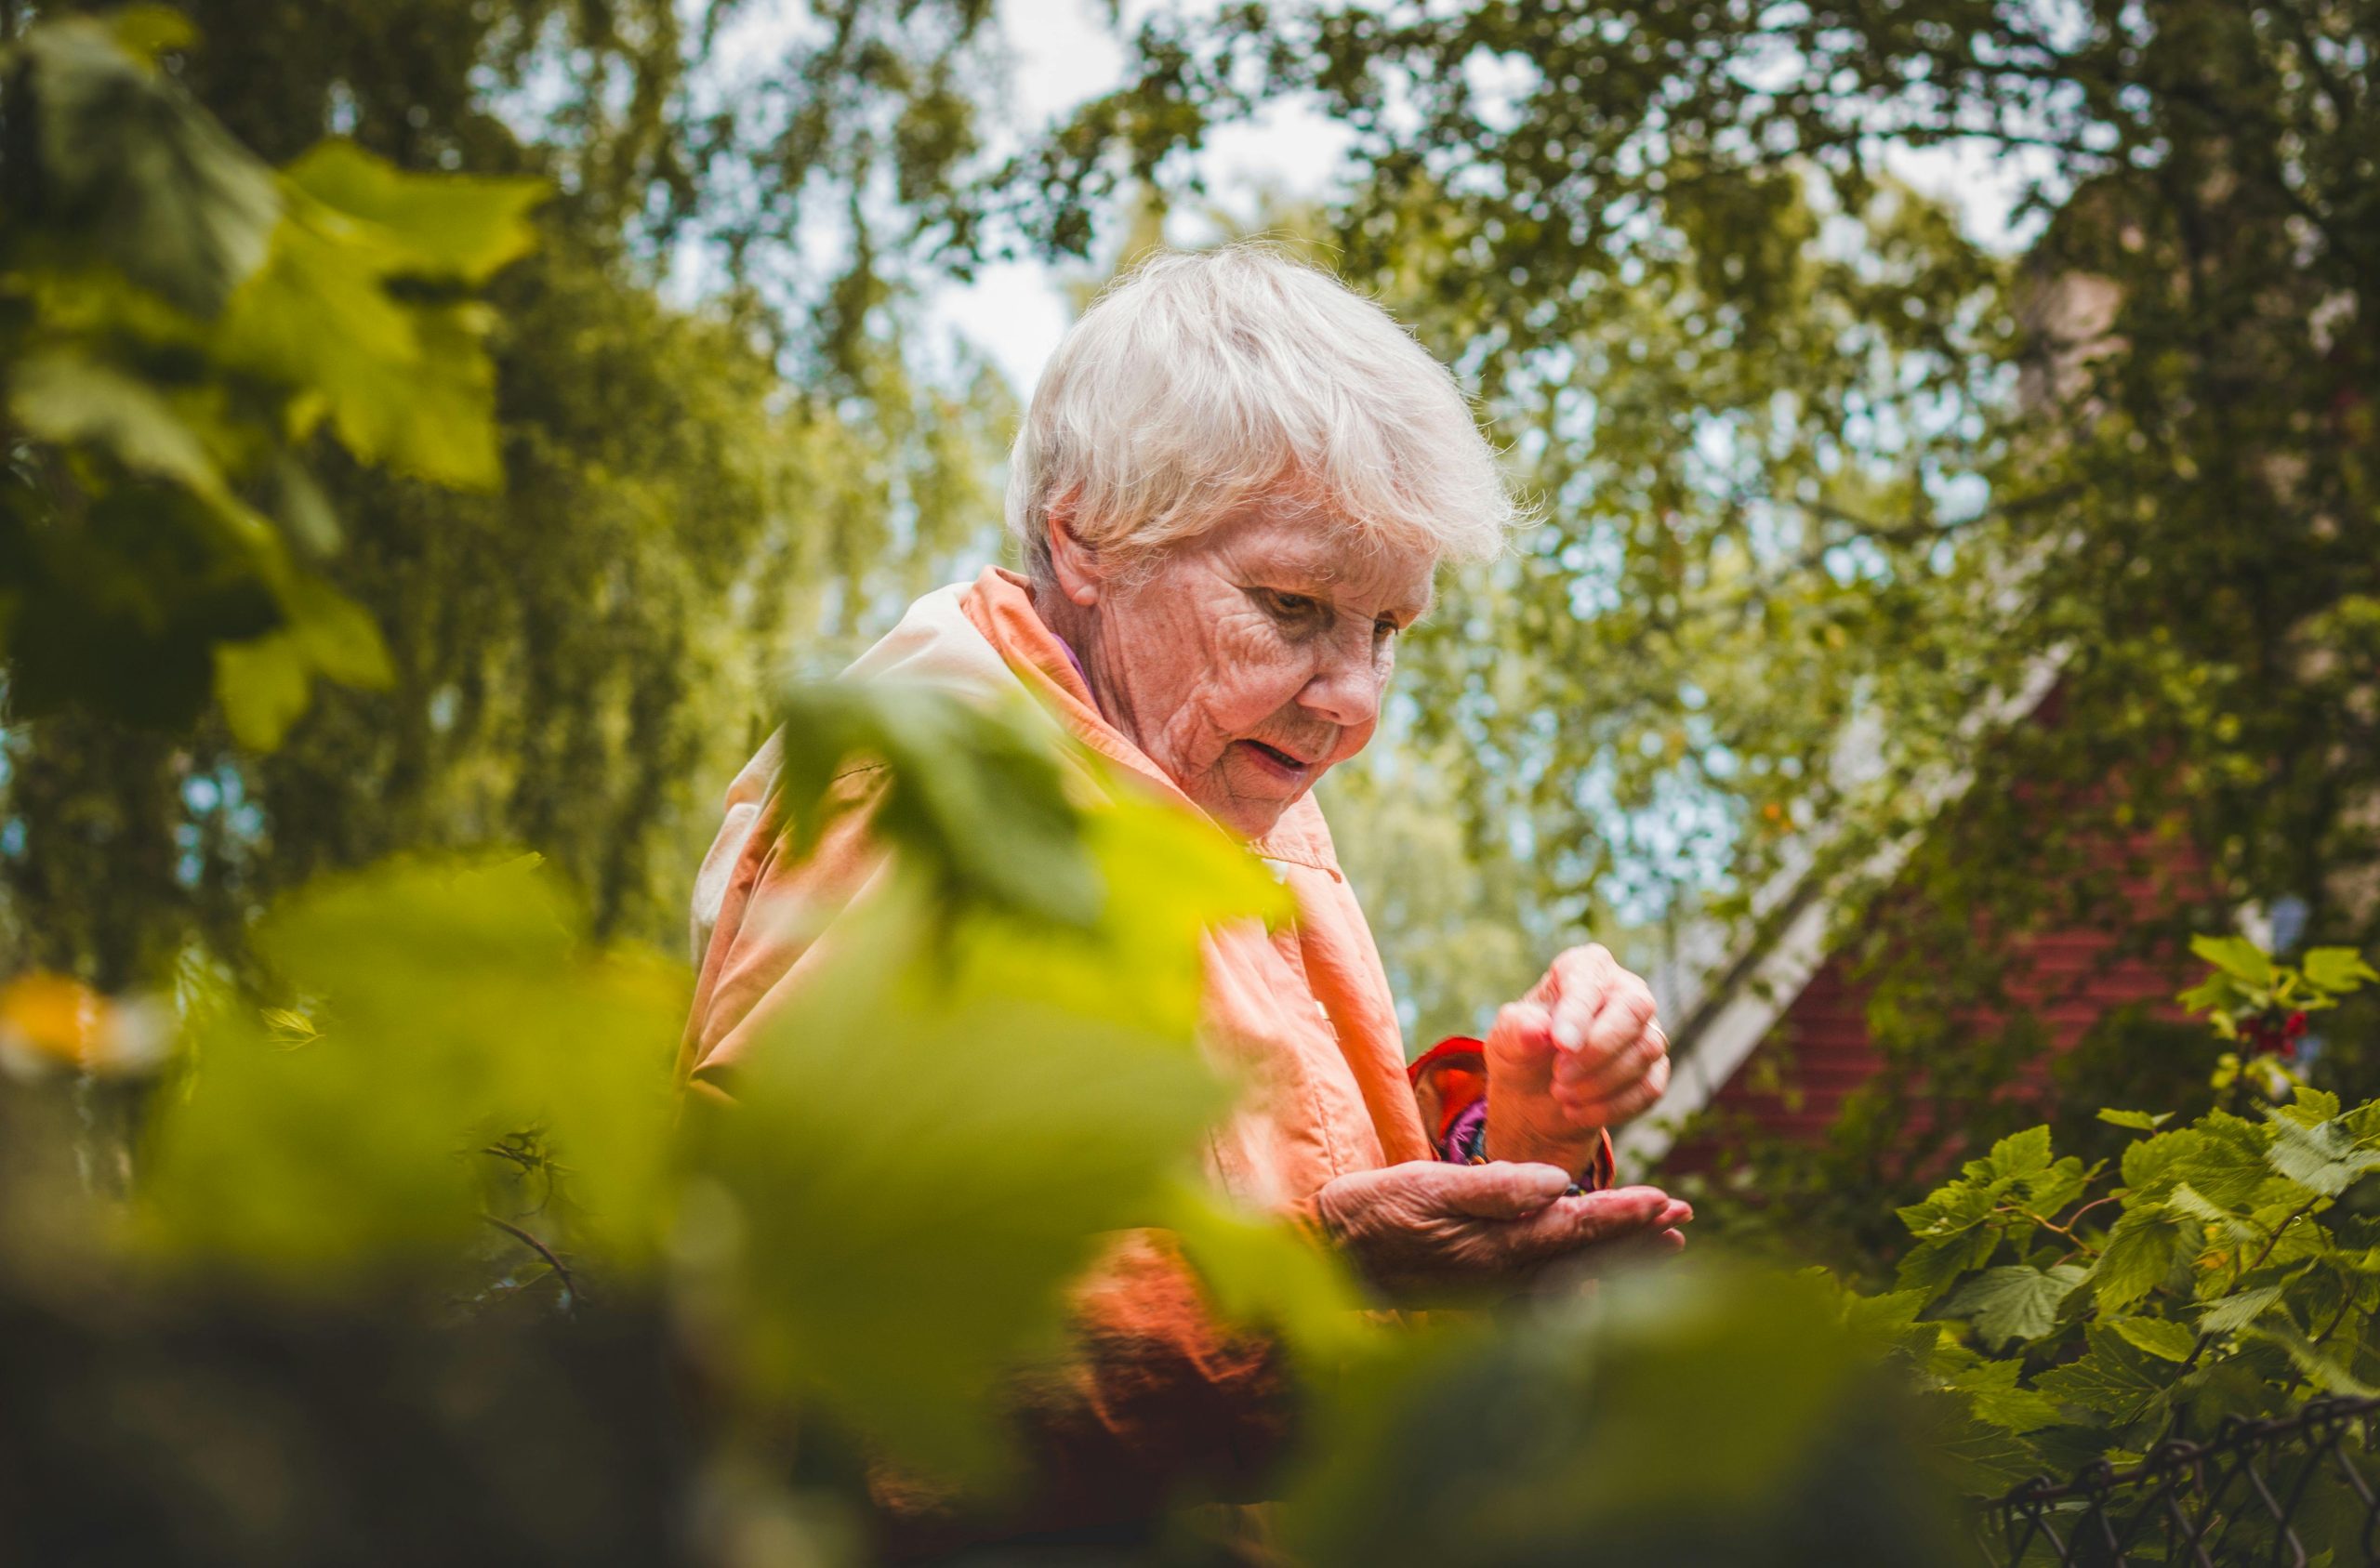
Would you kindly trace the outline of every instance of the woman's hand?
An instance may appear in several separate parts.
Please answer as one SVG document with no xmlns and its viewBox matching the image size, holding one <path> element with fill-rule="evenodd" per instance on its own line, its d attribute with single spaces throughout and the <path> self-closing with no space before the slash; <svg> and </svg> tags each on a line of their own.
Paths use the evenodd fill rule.
<svg viewBox="0 0 2380 1568">
<path fill-rule="evenodd" d="M 1368 1281 L 1395 1299 L 1526 1288 L 1548 1266 L 1574 1258 L 1586 1265 L 1640 1252 L 1667 1253 L 1684 1245 L 1680 1226 L 1691 1219 L 1691 1207 L 1649 1186 L 1565 1196 L 1571 1179 L 1562 1168 L 1545 1165 L 1496 1163 L 1475 1166 L 1412 1162 L 1336 1178 L 1316 1195 L 1316 1217 Z"/>
<path fill-rule="evenodd" d="M 1565 951 L 1525 998 L 1501 1008 L 1486 1043 L 1488 1107 L 1486 1153 L 1498 1161 L 1546 1161 L 1575 1172 L 1584 1169 L 1599 1152 L 1604 1131 L 1641 1113 L 1658 1100 L 1670 1080 L 1666 1036 L 1656 1020 L 1653 995 L 1642 979 L 1626 970 L 1599 944 Z"/>
</svg>

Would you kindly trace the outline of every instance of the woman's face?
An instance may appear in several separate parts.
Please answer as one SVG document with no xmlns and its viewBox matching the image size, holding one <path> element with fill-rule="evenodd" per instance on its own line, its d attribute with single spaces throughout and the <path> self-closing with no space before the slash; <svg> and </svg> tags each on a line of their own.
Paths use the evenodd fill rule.
<svg viewBox="0 0 2380 1568">
<path fill-rule="evenodd" d="M 1079 605 L 1078 584 L 1089 581 L 1088 647 L 1078 646 L 1104 710 L 1190 797 L 1223 824 L 1247 837 L 1260 837 L 1332 766 L 1359 753 L 1375 730 L 1397 638 L 1429 608 L 1435 557 L 1433 553 L 1348 546 L 1313 524 L 1254 514 L 1234 519 L 1117 582 L 1078 578 L 1061 566 L 1061 591 Z"/>
</svg>

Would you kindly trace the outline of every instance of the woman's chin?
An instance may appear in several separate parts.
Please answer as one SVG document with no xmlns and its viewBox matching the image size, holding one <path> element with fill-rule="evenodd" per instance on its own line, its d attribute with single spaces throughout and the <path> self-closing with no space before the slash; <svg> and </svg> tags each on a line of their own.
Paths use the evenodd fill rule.
<svg viewBox="0 0 2380 1568">
<path fill-rule="evenodd" d="M 1199 806 L 1223 827 L 1239 838 L 1253 840 L 1269 834 L 1286 812 L 1307 790 L 1302 786 L 1284 797 L 1233 793 L 1215 797 L 1201 798 L 1194 797 Z"/>
</svg>

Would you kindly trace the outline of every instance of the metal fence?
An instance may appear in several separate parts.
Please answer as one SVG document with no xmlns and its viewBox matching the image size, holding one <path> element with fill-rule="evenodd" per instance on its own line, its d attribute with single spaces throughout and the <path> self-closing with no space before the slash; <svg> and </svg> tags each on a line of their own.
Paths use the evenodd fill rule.
<svg viewBox="0 0 2380 1568">
<path fill-rule="evenodd" d="M 2124 1568 L 2149 1564 L 2216 1568 L 2380 1568 L 2380 1398 L 2311 1400 L 2289 1416 L 2261 1420 L 2228 1420 L 2204 1443 L 2178 1439 L 2158 1445 L 2138 1465 L 2121 1470 L 2104 1462 L 2086 1467 L 2068 1482 L 2039 1479 L 2014 1489 L 1979 1515 L 1979 1540 L 1990 1561 L 2007 1568 Z"/>
</svg>

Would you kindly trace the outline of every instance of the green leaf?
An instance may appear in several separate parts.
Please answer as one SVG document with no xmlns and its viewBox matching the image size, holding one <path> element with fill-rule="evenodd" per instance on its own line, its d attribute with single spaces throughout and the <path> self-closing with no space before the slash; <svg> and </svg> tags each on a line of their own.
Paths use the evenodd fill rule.
<svg viewBox="0 0 2380 1568">
<path fill-rule="evenodd" d="M 2287 1115 L 2268 1112 L 2276 1136 L 2267 1153 L 2272 1170 L 2310 1192 L 2324 1197 L 2336 1197 L 2380 1164 L 2380 1150 L 2359 1148 L 2350 1133 L 2335 1120 L 2307 1127 Z"/>
<path fill-rule="evenodd" d="M 2271 1113 L 2303 1127 L 2310 1128 L 2341 1118 L 2341 1103 L 2336 1094 L 2307 1086 L 2300 1086 L 2294 1091 L 2289 1102 L 2272 1109 Z M 2352 1129 L 2347 1129 L 2351 1140 L 2355 1137 Z"/>
<path fill-rule="evenodd" d="M 2143 1317 L 2130 1317 L 2115 1321 L 2111 1326 L 2126 1342 L 2162 1360 L 2176 1363 L 2187 1362 L 2197 1344 L 2199 1336 L 2187 1324 L 2164 1319 Z"/>
<path fill-rule="evenodd" d="M 2228 977 L 2217 972 L 2200 983 L 2178 994 L 2176 1000 L 2191 1015 L 2213 1015 L 2213 1020 L 2224 1038 L 2235 1037 L 2236 1027 L 2229 1014 L 2231 1009 L 2243 1004 L 2246 998 L 2238 984 Z"/>
<path fill-rule="evenodd" d="M 266 263 L 229 304 L 219 333 L 219 352 L 231 364 L 315 396 L 342 443 L 358 457 L 451 486 L 494 490 L 503 479 L 494 426 L 494 371 L 482 344 L 490 318 L 475 304 L 401 299 L 387 287 L 406 255 L 317 208 L 298 207 L 277 231 Z"/>
<path fill-rule="evenodd" d="M 2036 1380 L 2036 1390 L 2055 1400 L 2101 1413 L 2124 1425 L 2143 1418 L 2165 1401 L 2170 1374 L 2163 1370 L 2162 1360 L 2135 1348 L 2111 1327 L 2095 1323 L 2086 1329 L 2086 1351 L 2080 1359 L 2043 1373 Z"/>
<path fill-rule="evenodd" d="M 2159 1207 L 2145 1206 L 2128 1209 L 2114 1226 L 2106 1246 L 2092 1267 L 2090 1275 L 2096 1298 L 2103 1313 L 2122 1312 L 2164 1282 L 2171 1272 L 2184 1235 L 2180 1222 Z"/>
<path fill-rule="evenodd" d="M 32 29 L 21 45 L 29 66 L 46 202 L 122 273 L 194 315 L 213 316 L 263 261 L 281 205 L 271 173 L 146 59 L 127 51 L 126 45 L 165 46 L 173 40 L 152 12 L 126 20 L 120 33 L 96 21 L 70 17 Z"/>
<path fill-rule="evenodd" d="M 1296 1353 L 1316 1368 L 1333 1365 L 1341 1357 L 1375 1349 L 1383 1330 L 1340 1259 L 1283 1219 L 1238 1213 L 1219 1201 L 1205 1185 L 1176 1185 L 1166 1211 L 1165 1224 L 1197 1273 L 1218 1318 L 1227 1324 L 1273 1328 Z"/>
<path fill-rule="evenodd" d="M 2295 1325 L 2281 1320 L 2247 1329 L 2248 1337 L 2278 1346 L 2287 1353 L 2292 1363 L 2323 1393 L 2351 1399 L 2380 1398 L 2380 1388 L 2363 1381 L 2307 1337 Z"/>
<path fill-rule="evenodd" d="M 2051 1164 L 2051 1133 L 2045 1125 L 2010 1135 L 1997 1141 L 1989 1153 L 1986 1162 L 1992 1176 L 2027 1176 L 2045 1170 Z"/>
<path fill-rule="evenodd" d="M 2230 1333 L 2243 1329 L 2281 1301 L 2283 1288 L 2279 1285 L 2262 1285 L 2231 1294 L 2210 1303 L 2201 1314 L 2200 1326 L 2202 1332 L 2209 1334 Z"/>
<path fill-rule="evenodd" d="M 2184 1179 L 2215 1204 L 2236 1210 L 2250 1206 L 2271 1173 L 2265 1155 L 2273 1136 L 2267 1127 L 2216 1111 L 2189 1127 L 2162 1133 L 2127 1146 L 2122 1163 L 2125 1181 L 2141 1194 L 2155 1195 Z"/>
<path fill-rule="evenodd" d="M 2380 972 L 2376 972 L 2356 949 L 2345 947 L 2320 947 L 2306 953 L 2301 968 L 2307 980 L 2322 990 L 2335 994 L 2350 993 L 2370 982 L 2380 982 Z"/>
<path fill-rule="evenodd" d="M 2202 1226 L 2213 1226 L 2219 1230 L 2223 1242 L 2233 1244 L 2261 1241 L 2264 1233 L 2249 1219 L 2207 1199 L 2185 1180 L 2175 1184 L 2165 1199 L 2169 1210 Z"/>
<path fill-rule="evenodd" d="M 393 677 L 377 626 L 361 607 L 320 583 L 300 583 L 289 594 L 290 623 L 264 638 L 217 644 L 215 691 L 235 739 L 251 749 L 268 752 L 278 747 L 291 724 L 307 709 L 314 675 L 365 688 L 384 688 Z"/>
<path fill-rule="evenodd" d="M 99 447 L 126 468 L 174 482 L 210 502 L 230 503 L 224 478 L 205 443 L 166 400 L 146 384 L 107 365 L 61 350 L 28 357 L 8 369 L 9 409 L 15 420 L 30 435 L 62 445 L 88 444 Z"/>
<path fill-rule="evenodd" d="M 1046 719 L 1021 710 L 995 714 L 940 690 L 882 682 L 831 682 L 800 687 L 787 693 L 783 705 L 781 784 L 791 850 L 805 853 L 825 826 L 831 784 L 849 771 L 870 766 L 886 769 L 870 831 L 928 875 L 942 901 L 958 909 L 979 908 L 1088 929 L 1102 909 L 1104 893 L 1057 759 L 1059 741 Z"/>
<path fill-rule="evenodd" d="M 1919 1242 L 1900 1261 L 1897 1282 L 1902 1289 L 1923 1290 L 1930 1299 L 1964 1273 L 1986 1263 L 2000 1245 L 2000 1227 L 1989 1222 L 1997 1195 L 1994 1188 L 1963 1180 L 1944 1185 L 1921 1204 L 1900 1209 L 1899 1216 Z"/>
<path fill-rule="evenodd" d="M 1210 1285 L 1226 1305 L 1342 1347 L 1355 1342 L 1329 1262 L 1187 1204 L 1180 1186 L 1230 1097 L 1196 1048 L 1207 929 L 1277 909 L 1282 889 L 1211 824 L 1145 798 L 1078 809 L 1066 797 L 1046 731 L 915 689 L 851 684 L 796 705 L 831 733 L 787 738 L 787 778 L 816 782 L 853 743 L 871 742 L 899 760 L 880 791 L 875 830 L 901 845 L 893 874 L 838 917 L 835 983 L 801 987 L 774 1013 L 731 1086 L 739 1103 L 707 1119 L 705 1167 L 718 1179 L 722 1219 L 702 1287 L 744 1350 L 739 1375 L 758 1392 L 812 1399 L 913 1461 L 979 1475 L 993 1468 L 1000 1377 L 1059 1347 L 1066 1287 L 1097 1257 L 1130 1275 L 1140 1288 L 1196 1289 L 1170 1236 L 1110 1234 L 1176 1225 L 1216 1272 Z M 1130 898 L 1098 899 L 1086 927 L 1053 919 L 948 837 L 999 828 L 998 810 L 1078 861 L 1093 889 L 1130 888 Z M 904 794 L 905 772 L 937 770 L 940 783 Z"/>
<path fill-rule="evenodd" d="M 2275 977 L 2270 957 L 2254 942 L 2237 935 L 2217 937 L 2201 934 L 2191 938 L 2190 950 L 2199 957 L 2249 986 L 2260 988 L 2268 987 Z"/>
<path fill-rule="evenodd" d="M 2078 1198 L 2098 1172 L 2096 1168 L 2085 1167 L 2078 1156 L 2066 1156 L 2046 1168 L 2024 1179 L 2021 1183 L 2028 1199 L 2027 1209 L 2044 1219 L 2052 1217 Z"/>
<path fill-rule="evenodd" d="M 551 1151 L 553 1192 L 539 1192 L 539 1219 L 558 1246 L 623 1260 L 649 1257 L 657 1246 L 677 1104 L 668 1061 L 686 1001 L 682 975 L 644 956 L 588 948 L 580 914 L 528 865 L 485 868 L 400 863 L 320 881 L 277 904 L 256 932 L 256 949 L 318 1034 L 293 1033 L 290 1009 L 225 1005 L 205 1024 L 186 1093 L 160 1100 L 137 1215 L 139 1235 L 169 1256 L 202 1258 L 308 1294 L 351 1289 L 391 1271 L 454 1268 L 464 1244 L 488 1233 L 482 1208 L 518 1166 L 482 1151 L 525 1135 Z"/>
<path fill-rule="evenodd" d="M 1947 1314 L 1969 1317 L 1981 1338 L 1996 1348 L 2013 1339 L 2033 1340 L 2052 1331 L 2058 1305 L 2085 1276 L 2082 1268 L 2066 1264 L 2047 1272 L 2022 1265 L 1988 1269 L 1963 1285 L 1942 1308 Z"/>
<path fill-rule="evenodd" d="M 1962 1495 L 1978 1498 L 2000 1496 L 2016 1484 L 2042 1475 L 2046 1469 L 2036 1451 L 1997 1422 L 1970 1421 L 1936 1435 L 1934 1443 Z"/>
<path fill-rule="evenodd" d="M 1986 1359 L 1961 1345 L 1965 1359 L 1946 1374 L 1946 1383 L 1967 1398 L 1976 1417 L 2013 1433 L 2032 1431 L 2061 1419 L 2056 1404 L 2035 1390 L 2017 1386 L 2024 1368 L 2021 1359 Z"/>
<path fill-rule="evenodd" d="M 103 19 L 116 45 L 137 59 L 153 65 L 158 55 L 190 48 L 197 40 L 196 29 L 179 12 L 162 5 L 142 4 L 126 7 Z"/>
<path fill-rule="evenodd" d="M 2171 1113 L 2151 1113 L 2144 1112 L 2106 1109 L 2096 1112 L 2097 1120 L 2115 1126 L 2143 1131 L 2155 1131 L 2173 1117 Z"/>
<path fill-rule="evenodd" d="M 284 178 L 298 191 L 348 218 L 375 226 L 374 245 L 387 249 L 386 274 L 479 283 L 534 247 L 536 234 L 526 215 L 550 192 L 540 179 L 408 174 L 341 138 L 318 143 L 284 170 Z"/>
<path fill-rule="evenodd" d="M 291 724 L 302 715 L 310 701 L 311 666 L 296 639 L 285 633 L 274 633 L 259 639 L 215 645 L 215 694 L 235 739 L 244 746 L 261 753 L 277 749 Z"/>
<path fill-rule="evenodd" d="M 1105 1233 L 1162 1223 L 1174 1174 L 1188 1167 L 1226 1096 L 1184 1040 L 1149 1035 L 1077 1013 L 1063 984 L 1046 985 L 1042 997 L 986 996 L 972 980 L 942 974 L 928 903 L 916 878 L 843 914 L 836 930 L 842 958 L 834 984 L 803 987 L 774 1015 L 734 1082 L 738 1103 L 706 1116 L 704 1162 L 727 1202 L 695 1250 L 707 1258 L 697 1297 L 736 1331 L 744 1383 L 757 1394 L 808 1397 L 908 1458 L 938 1470 L 985 1474 L 998 1458 L 995 1396 L 1001 1374 L 1058 1348 L 1063 1287 L 1107 1246 Z M 1179 1267 L 1157 1241 L 1129 1241 L 1121 1263 L 1143 1280 Z M 1174 959 L 1195 968 L 1195 946 Z"/>
</svg>

